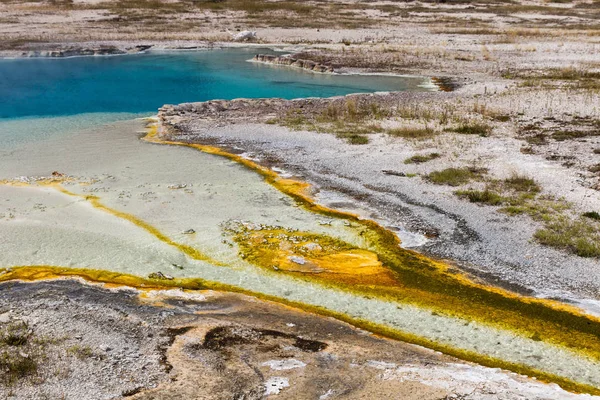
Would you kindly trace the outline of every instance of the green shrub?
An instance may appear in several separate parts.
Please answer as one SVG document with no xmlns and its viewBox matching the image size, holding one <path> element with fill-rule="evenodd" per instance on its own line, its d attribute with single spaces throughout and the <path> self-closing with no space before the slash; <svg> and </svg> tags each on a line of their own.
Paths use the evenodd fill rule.
<svg viewBox="0 0 600 400">
<path fill-rule="evenodd" d="M 430 173 L 426 178 L 431 182 L 437 184 L 443 184 L 453 186 L 459 186 L 468 183 L 473 180 L 481 178 L 483 171 L 475 168 L 448 168 L 443 170 Z"/>
<path fill-rule="evenodd" d="M 500 122 L 507 122 L 511 120 L 511 116 L 507 114 L 500 114 L 492 116 L 492 120 L 493 119 Z"/>
<path fill-rule="evenodd" d="M 67 354 L 72 355 L 76 357 L 81 360 L 92 357 L 94 354 L 92 350 L 89 346 L 74 345 L 67 348 Z"/>
<path fill-rule="evenodd" d="M 38 364 L 33 357 L 20 351 L 17 351 L 13 349 L 2 349 L 0 352 L 0 374 L 6 384 L 13 384 L 19 379 L 35 374 L 38 368 Z"/>
<path fill-rule="evenodd" d="M 477 135 L 484 137 L 488 137 L 492 130 L 491 126 L 485 123 L 479 122 L 472 122 L 468 123 L 464 123 L 454 128 L 447 128 L 448 131 L 454 132 L 462 134 Z"/>
<path fill-rule="evenodd" d="M 600 244 L 599 225 L 594 221 L 586 221 L 582 219 L 573 220 L 563 216 L 548 222 L 544 228 L 539 230 L 535 233 L 534 237 L 539 243 L 553 247 L 567 250 L 582 257 L 600 257 Z"/>
<path fill-rule="evenodd" d="M 356 134 L 349 134 L 351 135 L 344 136 L 348 142 L 348 143 L 356 145 L 367 144 L 369 143 L 369 140 L 367 136 Z"/>
<path fill-rule="evenodd" d="M 487 189 L 483 191 L 473 190 L 457 191 L 456 194 L 459 197 L 468 199 L 471 203 L 480 203 L 490 205 L 498 205 L 502 204 L 506 200 L 501 195 L 491 190 Z"/>
<path fill-rule="evenodd" d="M 32 375 L 37 372 L 38 365 L 37 358 L 37 349 L 31 338 L 31 331 L 26 323 L 22 321 L 14 321 L 4 324 L 0 324 L 0 378 L 5 384 L 12 385 L 18 380 L 27 376 Z"/>
<path fill-rule="evenodd" d="M 415 139 L 419 140 L 432 138 L 432 137 L 436 136 L 436 132 L 431 128 L 427 127 L 421 128 L 401 127 L 403 128 L 398 128 L 388 129 L 387 132 L 388 135 L 396 137 L 401 137 L 407 139 Z"/>
<path fill-rule="evenodd" d="M 529 144 L 534 145 L 544 145 L 548 143 L 547 141 L 547 137 L 543 133 L 539 133 L 532 136 L 526 137 L 525 139 Z"/>
<path fill-rule="evenodd" d="M 438 153 L 429 153 L 431 154 L 423 155 L 415 155 L 409 158 L 404 161 L 405 164 L 418 164 L 427 162 L 438 158 L 442 156 Z"/>
<path fill-rule="evenodd" d="M 523 193 L 538 193 L 541 191 L 541 187 L 536 183 L 534 179 L 524 175 L 514 174 L 512 176 L 503 180 L 503 185 L 505 189 Z"/>
<path fill-rule="evenodd" d="M 30 334 L 28 325 L 22 321 L 10 322 L 1 328 L 4 328 L 0 330 L 0 345 L 15 346 L 23 346 L 28 342 Z"/>
<path fill-rule="evenodd" d="M 582 214 L 582 216 L 587 218 L 600 221 L 600 213 L 593 211 L 591 212 L 586 212 Z"/>
<path fill-rule="evenodd" d="M 582 138 L 595 135 L 595 133 L 586 131 L 576 130 L 560 130 L 552 133 L 552 138 L 557 141 L 563 141 Z"/>
</svg>

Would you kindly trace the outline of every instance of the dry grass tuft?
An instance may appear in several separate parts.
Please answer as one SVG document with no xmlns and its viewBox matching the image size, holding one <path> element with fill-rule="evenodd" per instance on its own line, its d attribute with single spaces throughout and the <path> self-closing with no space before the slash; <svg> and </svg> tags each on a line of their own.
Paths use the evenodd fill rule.
<svg viewBox="0 0 600 400">
<path fill-rule="evenodd" d="M 426 178 L 431 182 L 439 185 L 460 186 L 466 184 L 474 180 L 481 180 L 487 171 L 483 169 L 472 167 L 466 167 L 462 168 L 449 168 L 439 171 L 431 172 Z"/>
</svg>

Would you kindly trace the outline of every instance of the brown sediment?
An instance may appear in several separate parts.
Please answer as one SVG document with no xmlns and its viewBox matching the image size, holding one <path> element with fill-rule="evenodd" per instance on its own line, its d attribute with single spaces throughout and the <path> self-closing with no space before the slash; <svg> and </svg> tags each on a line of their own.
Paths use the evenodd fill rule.
<svg viewBox="0 0 600 400">
<path fill-rule="evenodd" d="M 213 350 L 218 350 L 229 347 L 233 345 L 247 343 L 253 341 L 259 341 L 265 337 L 285 338 L 293 340 L 293 346 L 305 352 L 317 352 L 322 351 L 328 347 L 326 343 L 313 340 L 308 340 L 289 334 L 273 330 L 265 329 L 259 330 L 255 329 L 251 331 L 254 335 L 241 335 L 239 329 L 229 326 L 219 326 L 210 330 L 205 334 L 204 339 L 203 347 Z"/>
<path fill-rule="evenodd" d="M 451 78 L 447 77 L 432 77 L 431 80 L 439 89 L 440 90 L 444 92 L 451 92 L 457 89 L 457 85 L 455 81 Z"/>
</svg>

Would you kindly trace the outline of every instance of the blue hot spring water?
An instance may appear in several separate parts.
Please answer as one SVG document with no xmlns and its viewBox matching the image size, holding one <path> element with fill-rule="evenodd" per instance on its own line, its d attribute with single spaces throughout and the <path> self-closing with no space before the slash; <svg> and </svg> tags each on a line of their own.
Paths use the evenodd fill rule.
<svg viewBox="0 0 600 400">
<path fill-rule="evenodd" d="M 26 141 L 39 137 L 48 137 L 57 133 L 153 113 L 162 105 L 216 99 L 276 97 L 288 99 L 306 97 L 326 97 L 363 92 L 390 91 L 418 91 L 431 90 L 428 78 L 408 77 L 318 74 L 293 68 L 246 62 L 256 53 L 274 53 L 264 49 L 221 49 L 200 51 L 154 52 L 132 55 L 99 57 L 79 57 L 60 59 L 37 58 L 33 59 L 0 59 L 0 138 L 4 143 Z"/>
</svg>

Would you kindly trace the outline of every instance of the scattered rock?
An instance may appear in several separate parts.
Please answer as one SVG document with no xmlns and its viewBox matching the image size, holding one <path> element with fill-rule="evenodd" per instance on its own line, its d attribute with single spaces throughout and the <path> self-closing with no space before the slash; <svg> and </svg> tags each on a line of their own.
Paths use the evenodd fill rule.
<svg viewBox="0 0 600 400">
<path fill-rule="evenodd" d="M 11 312 L 6 312 L 2 314 L 0 314 L 0 323 L 6 324 L 4 323 L 9 323 L 11 319 Z"/>
<path fill-rule="evenodd" d="M 406 177 L 406 175 L 404 172 L 391 170 L 382 170 L 383 173 L 387 175 L 390 175 L 402 177 Z"/>
<path fill-rule="evenodd" d="M 189 185 L 185 184 L 175 184 L 173 185 L 169 185 L 168 188 L 171 189 L 182 189 L 187 187 Z"/>
<path fill-rule="evenodd" d="M 297 264 L 302 265 L 306 264 L 306 260 L 302 257 L 298 256 L 289 256 L 288 259 L 292 262 Z"/>
<path fill-rule="evenodd" d="M 246 30 L 240 32 L 236 34 L 229 32 L 232 36 L 233 41 L 248 41 L 255 40 L 257 37 L 257 32 L 255 31 L 250 31 Z"/>
<path fill-rule="evenodd" d="M 306 249 L 310 251 L 318 251 L 322 250 L 322 248 L 319 244 L 311 242 L 312 243 L 308 243 L 303 246 Z"/>
<path fill-rule="evenodd" d="M 294 359 L 287 359 L 285 360 L 272 360 L 262 363 L 262 366 L 269 366 L 273 370 L 288 370 L 305 367 L 307 364 L 301 361 Z"/>
<path fill-rule="evenodd" d="M 150 279 L 169 280 L 173 280 L 174 278 L 174 277 L 167 275 L 163 274 L 162 272 L 158 271 L 159 272 L 154 272 L 149 274 L 148 277 Z"/>
<path fill-rule="evenodd" d="M 284 377 L 270 377 L 265 383 L 265 388 L 266 390 L 265 395 L 278 394 L 285 388 L 290 386 L 288 378 Z"/>
</svg>

